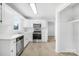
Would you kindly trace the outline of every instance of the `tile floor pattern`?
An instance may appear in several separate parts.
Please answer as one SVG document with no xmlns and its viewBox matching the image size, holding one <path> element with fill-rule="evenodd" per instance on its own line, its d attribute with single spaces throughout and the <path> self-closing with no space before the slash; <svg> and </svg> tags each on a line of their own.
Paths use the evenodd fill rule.
<svg viewBox="0 0 79 59">
<path fill-rule="evenodd" d="M 55 41 L 54 37 L 49 37 L 49 39 L 47 43 L 43 42 L 36 43 L 30 42 L 21 55 L 22 56 L 78 56 L 76 54 L 72 53 L 56 53 L 55 50 Z"/>
</svg>

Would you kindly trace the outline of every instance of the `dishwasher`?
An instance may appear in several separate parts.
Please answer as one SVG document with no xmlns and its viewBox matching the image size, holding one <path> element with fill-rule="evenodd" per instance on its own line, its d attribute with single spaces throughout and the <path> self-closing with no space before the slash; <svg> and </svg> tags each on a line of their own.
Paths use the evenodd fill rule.
<svg viewBox="0 0 79 59">
<path fill-rule="evenodd" d="M 16 54 L 17 56 L 21 54 L 24 48 L 24 38 L 25 37 L 21 36 L 17 38 L 16 39 Z"/>
</svg>

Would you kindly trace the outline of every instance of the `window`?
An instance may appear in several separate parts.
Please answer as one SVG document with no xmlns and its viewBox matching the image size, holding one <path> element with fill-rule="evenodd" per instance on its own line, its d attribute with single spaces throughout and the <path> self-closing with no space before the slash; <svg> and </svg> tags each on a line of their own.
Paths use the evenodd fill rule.
<svg viewBox="0 0 79 59">
<path fill-rule="evenodd" d="M 18 24 L 14 24 L 14 30 L 18 30 L 19 29 L 19 25 Z"/>
</svg>

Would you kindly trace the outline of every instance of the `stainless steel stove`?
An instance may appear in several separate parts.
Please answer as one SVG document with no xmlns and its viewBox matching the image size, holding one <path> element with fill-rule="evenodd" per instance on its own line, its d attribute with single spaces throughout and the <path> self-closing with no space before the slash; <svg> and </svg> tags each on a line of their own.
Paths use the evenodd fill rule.
<svg viewBox="0 0 79 59">
<path fill-rule="evenodd" d="M 42 38 L 41 28 L 41 24 L 34 24 L 33 26 L 34 30 L 33 35 L 33 40 L 41 40 Z"/>
<path fill-rule="evenodd" d="M 33 34 L 33 40 L 41 40 L 41 31 L 34 31 Z"/>
</svg>

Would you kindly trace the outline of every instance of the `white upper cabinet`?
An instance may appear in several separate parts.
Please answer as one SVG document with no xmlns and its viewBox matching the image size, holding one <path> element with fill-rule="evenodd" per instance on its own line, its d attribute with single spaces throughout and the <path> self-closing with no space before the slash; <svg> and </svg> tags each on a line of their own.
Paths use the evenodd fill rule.
<svg viewBox="0 0 79 59">
<path fill-rule="evenodd" d="M 0 6 L 0 22 L 1 20 L 1 4 Z"/>
<path fill-rule="evenodd" d="M 2 21 L 2 4 L 0 2 L 0 24 Z"/>
</svg>

